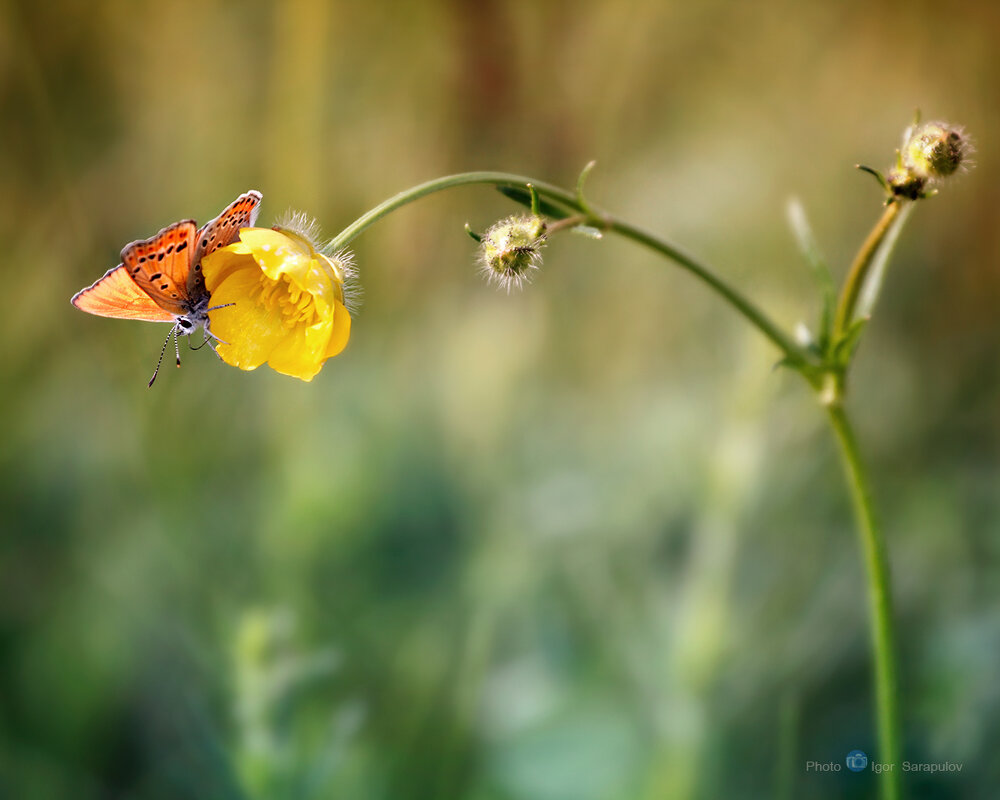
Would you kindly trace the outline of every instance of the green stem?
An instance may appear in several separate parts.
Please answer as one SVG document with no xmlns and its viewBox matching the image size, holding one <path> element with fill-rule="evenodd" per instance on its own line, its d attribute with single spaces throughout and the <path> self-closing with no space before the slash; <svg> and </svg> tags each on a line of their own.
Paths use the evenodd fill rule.
<svg viewBox="0 0 1000 800">
<path fill-rule="evenodd" d="M 779 348 L 789 361 L 804 371 L 808 380 L 816 385 L 813 373 L 809 368 L 812 362 L 808 353 L 788 336 L 758 307 L 709 268 L 690 255 L 663 239 L 629 224 L 582 205 L 577 195 L 559 187 L 522 176 L 499 172 L 471 172 L 442 177 L 410 188 L 390 198 L 361 216 L 334 238 L 331 244 L 332 249 L 338 250 L 346 246 L 366 229 L 384 216 L 401 207 L 431 194 L 462 185 L 483 184 L 523 188 L 530 183 L 538 193 L 582 214 L 586 224 L 617 233 L 665 256 L 690 272 L 709 286 Z"/>
<path fill-rule="evenodd" d="M 665 256 L 693 274 L 713 289 L 766 337 L 772 341 L 803 373 L 806 378 L 815 385 L 812 372 L 809 368 L 811 359 L 807 352 L 791 339 L 759 308 L 709 268 L 701 264 L 692 256 L 671 243 L 632 225 L 609 216 L 605 216 L 595 221 L 606 230 L 610 230 L 645 246 Z"/>
<path fill-rule="evenodd" d="M 895 198 L 885 209 L 880 219 L 868 236 L 856 255 L 847 276 L 836 311 L 833 329 L 834 341 L 840 339 L 847 331 L 854 319 L 856 307 L 867 277 L 883 244 L 888 238 L 891 244 L 895 237 L 889 235 L 898 231 L 898 225 L 905 221 L 906 215 L 901 213 L 907 201 Z"/>
<path fill-rule="evenodd" d="M 529 184 L 533 185 L 538 193 L 555 199 L 567 206 L 580 210 L 573 194 L 556 186 L 540 182 L 530 178 L 507 173 L 483 171 L 464 173 L 441 177 L 407 189 L 388 199 L 364 214 L 339 233 L 331 243 L 333 249 L 338 250 L 346 246 L 366 229 L 383 217 L 403 206 L 437 192 L 464 185 L 484 184 L 498 186 L 509 186 L 523 189 Z"/>
<path fill-rule="evenodd" d="M 860 543 L 867 572 L 870 618 L 875 680 L 875 698 L 880 762 L 893 766 L 880 774 L 880 797 L 884 800 L 898 800 L 901 794 L 900 731 L 899 724 L 895 638 L 889 567 L 885 542 L 876 519 L 867 476 L 851 424 L 842 406 L 835 404 L 828 407 L 829 419 L 838 442 L 856 513 Z"/>
</svg>

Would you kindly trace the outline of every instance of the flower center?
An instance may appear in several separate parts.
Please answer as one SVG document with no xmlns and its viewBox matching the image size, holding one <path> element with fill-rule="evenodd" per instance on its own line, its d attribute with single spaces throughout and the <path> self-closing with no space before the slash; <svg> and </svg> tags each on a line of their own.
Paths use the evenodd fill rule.
<svg viewBox="0 0 1000 800">
<path fill-rule="evenodd" d="M 280 314 L 283 326 L 290 329 L 302 324 L 311 325 L 318 321 L 313 295 L 301 290 L 288 276 L 283 274 L 276 280 L 262 276 L 258 289 L 257 302 L 270 310 Z"/>
</svg>

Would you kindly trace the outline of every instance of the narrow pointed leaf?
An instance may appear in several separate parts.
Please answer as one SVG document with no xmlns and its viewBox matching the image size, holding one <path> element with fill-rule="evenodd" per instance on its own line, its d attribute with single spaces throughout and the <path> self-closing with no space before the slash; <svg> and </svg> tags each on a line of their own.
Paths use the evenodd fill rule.
<svg viewBox="0 0 1000 800">
<path fill-rule="evenodd" d="M 552 219 L 563 219 L 580 213 L 574 209 L 567 209 L 542 198 L 538 199 L 538 207 L 542 215 Z M 496 188 L 508 198 L 530 209 L 532 205 L 531 193 L 526 189 L 508 186 L 500 186 Z"/>
<path fill-rule="evenodd" d="M 856 319 L 866 319 L 871 316 L 883 285 L 888 260 L 894 248 L 899 235 L 913 207 L 914 203 L 907 203 L 902 209 L 894 221 L 892 227 L 885 236 L 879 248 L 874 257 L 863 285 L 860 291 L 855 311 Z"/>
<path fill-rule="evenodd" d="M 829 342 L 832 330 L 836 294 L 832 275 L 815 239 L 801 202 L 795 197 L 789 201 L 787 210 L 789 223 L 799 249 L 811 271 L 821 292 L 821 312 L 817 338 L 821 349 L 825 350 Z"/>
<path fill-rule="evenodd" d="M 857 164 L 856 168 L 871 175 L 875 178 L 886 193 L 891 197 L 893 193 L 892 188 L 884 175 L 880 171 L 865 165 Z"/>
<path fill-rule="evenodd" d="M 602 231 L 595 227 L 583 225 L 577 225 L 570 229 L 572 232 L 587 238 L 598 240 L 603 238 L 603 234 Z"/>
<path fill-rule="evenodd" d="M 861 336 L 869 321 L 868 317 L 856 319 L 851 325 L 840 340 L 835 344 L 833 355 L 834 363 L 843 368 L 848 366 L 860 340 Z"/>
</svg>

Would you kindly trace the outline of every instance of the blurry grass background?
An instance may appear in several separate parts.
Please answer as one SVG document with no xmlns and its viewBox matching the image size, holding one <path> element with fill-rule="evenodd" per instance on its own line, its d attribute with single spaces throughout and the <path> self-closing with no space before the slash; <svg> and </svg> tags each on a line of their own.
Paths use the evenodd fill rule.
<svg viewBox="0 0 1000 800">
<path fill-rule="evenodd" d="M 906 759 L 964 764 L 962 771 L 907 779 L 918 797 L 992 797 L 1000 780 L 1000 581 L 998 577 L 1000 398 L 999 8 L 992 2 L 533 2 L 8 2 L 0 4 L 0 267 L 7 292 L 0 324 L 0 790 L 2 798 L 438 798 L 580 800 L 787 796 L 873 796 L 873 775 L 806 773 L 805 760 L 842 762 L 849 749 L 874 750 L 863 576 L 837 458 L 813 400 L 794 376 L 770 369 L 777 354 L 703 287 L 625 241 L 554 240 L 534 286 L 509 297 L 482 284 L 462 224 L 483 229 L 511 206 L 488 188 L 459 189 L 400 211 L 355 242 L 365 299 L 349 348 L 308 385 L 263 369 L 241 374 L 201 351 L 145 388 L 166 327 L 99 319 L 74 311 L 68 297 L 115 264 L 121 245 L 183 217 L 206 220 L 248 187 L 264 192 L 263 225 L 291 207 L 314 214 L 330 235 L 395 191 L 447 172 L 499 168 L 565 184 L 593 157 L 592 201 L 684 243 L 789 325 L 816 317 L 815 294 L 785 226 L 786 198 L 800 196 L 838 276 L 879 212 L 879 189 L 852 165 L 886 166 L 914 109 L 966 124 L 977 144 L 976 167 L 915 211 L 857 365 L 852 395 L 891 549 L 899 616 Z"/>
</svg>

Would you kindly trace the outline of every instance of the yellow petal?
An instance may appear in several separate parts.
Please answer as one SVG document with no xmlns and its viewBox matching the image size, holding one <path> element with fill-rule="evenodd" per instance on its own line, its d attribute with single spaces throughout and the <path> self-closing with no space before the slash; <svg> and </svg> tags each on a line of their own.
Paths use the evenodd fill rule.
<svg viewBox="0 0 1000 800">
<path fill-rule="evenodd" d="M 261 269 L 269 278 L 276 279 L 283 273 L 294 279 L 307 271 L 313 255 L 296 241 L 283 233 L 272 229 L 252 228 L 240 230 L 240 241 L 250 249 Z"/>
<path fill-rule="evenodd" d="M 338 355 L 344 348 L 347 344 L 350 336 L 351 324 L 351 317 L 346 307 L 340 302 L 336 302 L 335 307 L 333 323 L 333 327 L 327 348 L 325 354 L 326 358 L 332 357 Z"/>
<path fill-rule="evenodd" d="M 312 326 L 297 327 L 278 343 L 268 359 L 268 365 L 277 372 L 310 381 L 319 373 L 326 359 L 336 355 L 342 351 L 349 340 L 351 323 L 349 312 L 342 304 L 336 303 L 333 322 L 319 322 Z"/>
<path fill-rule="evenodd" d="M 221 283 L 233 270 L 243 266 L 252 267 L 258 269 L 250 256 L 250 249 L 240 243 L 236 242 L 213 252 L 202 259 L 201 265 L 206 287 L 210 293 L 214 293 L 216 289 Z"/>
<path fill-rule="evenodd" d="M 274 349 L 288 333 L 282 323 L 280 315 L 271 314 L 251 299 L 252 293 L 260 284 L 261 274 L 251 260 L 252 268 L 238 268 L 231 271 L 212 293 L 212 304 L 217 307 L 231 302 L 235 304 L 209 313 L 212 332 L 227 344 L 218 345 L 217 351 L 226 363 L 247 370 L 254 369 L 267 361 Z"/>
<path fill-rule="evenodd" d="M 324 361 L 322 344 L 328 335 L 329 329 L 328 322 L 308 327 L 297 327 L 287 333 L 286 337 L 273 349 L 268 360 L 269 366 L 277 372 L 299 378 L 310 382 L 321 369 Z"/>
</svg>

